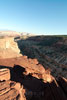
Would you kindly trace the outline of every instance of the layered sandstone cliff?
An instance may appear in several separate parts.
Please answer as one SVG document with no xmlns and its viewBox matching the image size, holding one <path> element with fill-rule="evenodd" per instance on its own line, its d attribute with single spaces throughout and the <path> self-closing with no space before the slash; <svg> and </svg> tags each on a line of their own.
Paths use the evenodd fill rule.
<svg viewBox="0 0 67 100">
<path fill-rule="evenodd" d="M 0 39 L 0 58 L 11 58 L 20 56 L 20 51 L 18 47 L 16 42 L 14 42 L 14 38 L 12 37 L 6 37 L 2 39 Z"/>
</svg>

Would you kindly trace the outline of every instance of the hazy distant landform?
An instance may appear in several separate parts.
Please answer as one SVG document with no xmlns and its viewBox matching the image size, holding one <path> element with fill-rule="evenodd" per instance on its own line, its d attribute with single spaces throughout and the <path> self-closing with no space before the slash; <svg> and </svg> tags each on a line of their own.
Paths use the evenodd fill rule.
<svg viewBox="0 0 67 100">
<path fill-rule="evenodd" d="M 22 35 L 29 36 L 33 36 L 36 35 L 31 33 L 25 32 L 19 32 L 6 30 L 7 31 L 3 30 L 3 32 L 1 29 L 0 34 L 0 36 L 24 36 Z"/>
</svg>

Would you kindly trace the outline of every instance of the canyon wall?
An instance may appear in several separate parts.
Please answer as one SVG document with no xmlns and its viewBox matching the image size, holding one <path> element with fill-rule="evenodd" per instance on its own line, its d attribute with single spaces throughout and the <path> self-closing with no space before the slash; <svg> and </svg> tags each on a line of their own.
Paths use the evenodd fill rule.
<svg viewBox="0 0 67 100">
<path fill-rule="evenodd" d="M 12 37 L 6 37 L 2 39 L 0 39 L 0 57 L 3 58 L 10 58 L 20 56 L 20 51 L 16 42 L 14 42 L 14 38 Z"/>
</svg>

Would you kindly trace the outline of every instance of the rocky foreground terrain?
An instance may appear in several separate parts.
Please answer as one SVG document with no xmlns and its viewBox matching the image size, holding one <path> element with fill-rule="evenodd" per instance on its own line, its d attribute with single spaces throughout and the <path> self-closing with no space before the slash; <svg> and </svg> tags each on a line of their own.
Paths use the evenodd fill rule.
<svg viewBox="0 0 67 100">
<path fill-rule="evenodd" d="M 19 53 L 21 52 L 18 51 L 19 49 L 16 44 L 13 40 L 11 37 L 11 39 L 9 38 L 4 38 L 3 42 L 4 40 L 5 41 L 6 40 L 7 41 L 2 43 L 0 50 L 1 48 L 5 53 L 6 56 L 4 57 L 3 53 L 0 53 L 0 100 L 67 100 L 67 78 L 61 76 L 56 78 L 55 77 L 51 75 L 51 71 L 50 70 L 45 68 L 38 60 L 39 59 L 32 59 L 22 55 L 22 57 Z M 13 56 L 12 56 L 15 52 L 16 54 Z M 11 54 L 9 52 L 10 50 Z M 7 51 L 8 53 L 8 54 L 7 56 Z M 49 61 L 48 64 L 50 61 L 49 59 Z M 6 46 L 5 45 L 6 42 Z M 30 54 L 31 56 L 31 53 Z"/>
<path fill-rule="evenodd" d="M 5 60 L 1 59 L 0 62 L 0 100 L 67 100 L 67 79 L 66 79 L 62 77 L 58 78 L 57 80 L 51 75 L 49 70 L 45 70 L 43 66 L 41 64 L 40 65 L 36 59 L 29 59 L 25 56 L 21 56 L 23 57 L 14 58 L 4 59 Z M 7 66 L 4 66 L 5 65 Z"/>
</svg>

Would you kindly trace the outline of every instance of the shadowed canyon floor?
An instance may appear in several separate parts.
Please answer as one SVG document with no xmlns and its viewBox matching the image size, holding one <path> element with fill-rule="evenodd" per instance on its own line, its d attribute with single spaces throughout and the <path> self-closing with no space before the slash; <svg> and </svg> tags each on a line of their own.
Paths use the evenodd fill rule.
<svg viewBox="0 0 67 100">
<path fill-rule="evenodd" d="M 49 69 L 51 70 L 51 74 L 56 78 L 61 75 L 62 76 L 66 78 L 67 78 L 67 36 L 36 36 L 32 37 L 28 37 L 27 39 L 23 39 L 23 36 L 18 42 L 17 40 L 18 46 L 19 47 L 22 54 L 28 56 L 28 58 L 36 58 L 39 62 L 39 63 L 43 65 L 45 69 Z"/>
</svg>

